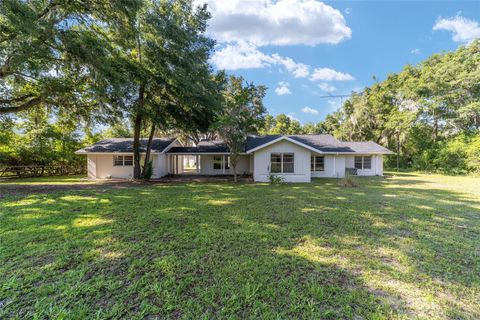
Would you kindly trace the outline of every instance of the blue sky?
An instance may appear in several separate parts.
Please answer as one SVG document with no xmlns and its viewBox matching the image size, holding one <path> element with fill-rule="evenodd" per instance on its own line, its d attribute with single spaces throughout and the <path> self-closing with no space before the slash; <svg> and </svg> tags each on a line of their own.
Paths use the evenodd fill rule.
<svg viewBox="0 0 480 320">
<path fill-rule="evenodd" d="M 313 0 L 206 0 L 213 15 L 207 32 L 218 42 L 212 62 L 215 68 L 225 69 L 229 73 L 243 76 L 246 80 L 269 87 L 264 103 L 271 114 L 284 113 L 304 123 L 310 121 L 317 122 L 338 108 L 342 101 L 338 98 L 321 98 L 319 96 L 349 94 L 353 90 L 358 91 L 374 82 L 373 76 L 382 81 L 389 73 L 401 71 L 404 65 L 417 63 L 434 53 L 454 50 L 460 45 L 467 44 L 475 38 L 480 38 L 480 1 L 424 2 L 335 1 L 321 2 Z"/>
</svg>

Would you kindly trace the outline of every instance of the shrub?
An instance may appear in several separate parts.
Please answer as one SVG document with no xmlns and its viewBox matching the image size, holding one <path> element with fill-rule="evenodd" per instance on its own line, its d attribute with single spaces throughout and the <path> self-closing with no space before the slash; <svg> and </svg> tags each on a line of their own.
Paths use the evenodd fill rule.
<svg viewBox="0 0 480 320">
<path fill-rule="evenodd" d="M 470 172 L 479 174 L 480 172 L 480 134 L 478 134 L 478 135 L 474 137 L 468 145 L 466 149 L 466 153 L 467 157 L 466 161 L 465 161 L 467 169 Z"/>
<path fill-rule="evenodd" d="M 358 185 L 356 176 L 351 174 L 351 173 L 352 172 L 347 170 L 345 173 L 345 177 L 341 179 L 340 184 L 342 186 L 346 188 L 357 187 Z"/>
<path fill-rule="evenodd" d="M 144 168 L 144 172 L 142 178 L 142 179 L 146 180 L 150 180 L 153 174 L 153 162 L 151 161 L 149 161 Z"/>
<path fill-rule="evenodd" d="M 269 173 L 268 178 L 270 184 L 281 184 L 285 182 L 284 178 L 282 176 L 276 175 L 272 173 Z"/>
</svg>

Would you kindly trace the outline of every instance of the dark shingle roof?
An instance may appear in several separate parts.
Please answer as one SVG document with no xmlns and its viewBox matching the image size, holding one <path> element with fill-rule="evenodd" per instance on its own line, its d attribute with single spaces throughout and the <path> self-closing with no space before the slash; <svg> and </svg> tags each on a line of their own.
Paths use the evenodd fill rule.
<svg viewBox="0 0 480 320">
<path fill-rule="evenodd" d="M 379 153 L 391 154 L 391 151 L 373 142 L 343 142 L 328 134 L 320 134 L 316 135 L 286 135 L 286 137 L 323 152 L 330 153 L 340 152 L 341 153 Z M 246 151 L 248 151 L 268 143 L 282 137 L 282 135 L 268 135 L 264 136 L 250 136 L 247 138 Z"/>
<path fill-rule="evenodd" d="M 219 140 L 213 141 L 202 141 L 198 143 L 196 147 L 172 147 L 167 153 L 228 153 L 229 149 L 223 141 Z"/>
<path fill-rule="evenodd" d="M 332 136 L 327 134 L 321 134 L 317 135 L 293 135 L 287 136 L 294 140 L 314 148 L 323 152 L 353 152 L 355 151 L 349 148 L 349 147 L 344 145 L 338 140 Z"/>
<path fill-rule="evenodd" d="M 379 153 L 390 154 L 394 154 L 393 152 L 386 148 L 372 141 L 369 141 L 365 142 L 343 142 L 344 145 L 355 151 L 353 152 L 360 153 Z"/>
<path fill-rule="evenodd" d="M 76 153 L 113 153 L 117 152 L 122 153 L 126 152 L 128 153 L 133 152 L 133 138 L 111 138 L 99 142 L 92 145 L 76 151 Z M 152 141 L 152 145 L 151 152 L 154 153 L 161 152 L 175 140 L 175 138 L 154 138 Z M 140 152 L 145 152 L 148 141 L 148 139 L 140 139 L 141 143 Z"/>
<path fill-rule="evenodd" d="M 318 135 L 286 135 L 286 137 L 313 148 L 323 152 L 355 152 L 349 148 L 332 136 L 327 134 L 320 134 Z M 263 145 L 279 138 L 283 135 L 268 135 L 266 136 L 249 136 L 247 139 L 247 151 L 248 151 Z"/>
<path fill-rule="evenodd" d="M 249 136 L 247 137 L 246 146 L 246 151 L 253 149 L 262 145 L 268 143 L 281 137 L 283 135 L 267 135 L 263 136 Z"/>
<path fill-rule="evenodd" d="M 326 134 L 320 134 L 318 135 L 286 135 L 286 137 L 318 150 L 322 152 L 331 153 L 339 152 L 344 153 L 375 153 L 394 154 L 391 151 L 373 142 L 342 142 L 330 135 Z M 133 152 L 133 139 L 129 138 L 114 138 L 101 141 L 91 146 L 79 150 L 75 153 L 98 153 Z M 229 149 L 224 142 L 220 140 L 214 141 L 201 141 L 196 147 L 173 147 L 167 152 L 172 153 L 228 153 Z M 282 137 L 282 135 L 267 135 L 265 136 L 248 136 L 245 147 L 245 152 L 247 152 Z M 152 143 L 152 153 L 161 152 L 175 140 L 174 138 L 155 138 Z M 148 139 L 141 139 L 141 152 L 145 152 Z"/>
</svg>

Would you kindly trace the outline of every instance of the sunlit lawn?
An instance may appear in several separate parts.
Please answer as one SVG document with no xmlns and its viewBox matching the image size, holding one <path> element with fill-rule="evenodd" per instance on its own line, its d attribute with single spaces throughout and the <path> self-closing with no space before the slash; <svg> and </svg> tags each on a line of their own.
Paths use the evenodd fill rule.
<svg viewBox="0 0 480 320">
<path fill-rule="evenodd" d="M 342 318 L 361 319 L 404 318 L 480 318 L 480 178 L 415 175 L 360 179 L 358 188 L 342 188 L 336 180 L 316 180 L 311 184 L 273 186 L 261 184 L 203 183 L 183 183 L 130 186 L 126 188 L 94 188 L 8 196 L 0 200 L 0 318 L 78 319 L 87 318 L 257 318 L 268 319 L 291 318 Z M 84 180 L 68 180 L 70 185 Z"/>
<path fill-rule="evenodd" d="M 2 185 L 35 185 L 44 184 L 48 185 L 57 184 L 63 184 L 67 185 L 72 184 L 91 184 L 96 182 L 92 180 L 88 180 L 85 176 L 78 176 L 72 175 L 74 176 L 61 176 L 63 177 L 55 176 L 40 177 L 28 178 L 24 178 L 20 179 L 14 178 L 0 180 L 0 191 Z"/>
</svg>

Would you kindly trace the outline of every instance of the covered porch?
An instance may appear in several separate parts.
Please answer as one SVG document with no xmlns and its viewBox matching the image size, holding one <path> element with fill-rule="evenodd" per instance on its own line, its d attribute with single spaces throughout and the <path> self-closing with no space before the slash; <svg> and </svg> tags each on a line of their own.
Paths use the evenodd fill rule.
<svg viewBox="0 0 480 320">
<path fill-rule="evenodd" d="M 185 175 L 208 176 L 212 176 L 233 175 L 233 169 L 230 162 L 230 155 L 227 153 L 212 153 L 188 152 L 177 150 L 173 150 L 177 152 L 170 152 L 167 154 L 168 170 L 169 175 Z M 253 171 L 253 163 L 251 155 L 241 155 L 237 164 L 236 171 L 238 175 L 250 175 Z"/>
</svg>

